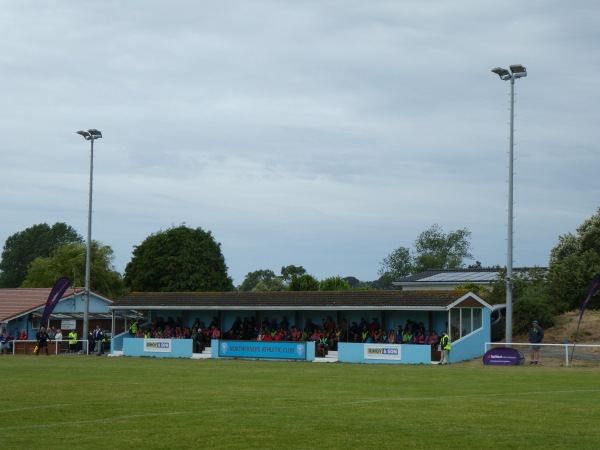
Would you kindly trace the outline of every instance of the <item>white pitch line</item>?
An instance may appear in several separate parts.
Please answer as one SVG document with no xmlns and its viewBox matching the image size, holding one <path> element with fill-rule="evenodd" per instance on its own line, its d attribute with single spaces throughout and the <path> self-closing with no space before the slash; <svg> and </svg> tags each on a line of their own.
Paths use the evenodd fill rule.
<svg viewBox="0 0 600 450">
<path fill-rule="evenodd" d="M 390 397 L 378 399 L 370 399 L 350 401 L 348 403 L 356 404 L 365 403 L 378 403 L 394 401 L 417 401 L 421 400 L 430 401 L 434 400 L 437 401 L 448 399 L 458 399 L 482 397 L 487 398 L 492 396 L 503 397 L 529 395 L 567 394 L 600 392 L 600 389 L 589 389 L 587 390 L 571 390 L 549 391 L 538 391 L 498 393 L 471 394 L 448 396 L 441 395 L 433 397 Z"/>
<path fill-rule="evenodd" d="M 600 392 L 600 389 L 589 389 L 585 390 L 536 391 L 505 393 L 493 393 L 466 395 L 426 397 L 390 397 L 379 399 L 369 399 L 343 402 L 347 404 L 377 403 L 403 401 L 438 401 L 468 398 L 498 396 L 507 397 L 511 396 L 534 395 L 560 394 L 591 393 Z M 29 429 L 36 429 L 67 425 L 77 425 L 97 423 L 99 422 L 106 423 L 117 421 L 164 416 L 172 416 L 184 414 L 189 414 L 193 411 L 178 411 L 174 412 L 156 413 L 126 415 L 102 418 L 63 422 L 57 422 L 45 424 L 25 424 L 17 426 L 0 427 L 0 432 Z M 22 408 L 9 411 L 24 411 L 28 409 L 33 409 L 46 408 L 46 406 L 38 406 L 40 407 Z M 211 412 L 229 410 L 230 406 L 222 408 L 214 408 L 210 409 Z M 279 405 L 277 409 L 288 409 L 288 406 Z M 260 404 L 256 408 L 263 408 Z M 244 409 L 255 409 L 252 407 Z"/>
</svg>

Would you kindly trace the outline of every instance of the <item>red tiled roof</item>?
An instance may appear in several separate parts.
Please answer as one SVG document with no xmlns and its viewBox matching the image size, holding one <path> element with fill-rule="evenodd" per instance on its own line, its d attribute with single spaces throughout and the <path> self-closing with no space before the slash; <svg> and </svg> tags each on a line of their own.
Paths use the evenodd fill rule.
<svg viewBox="0 0 600 450">
<path fill-rule="evenodd" d="M 213 309 L 244 309 L 248 310 L 263 309 L 391 309 L 399 310 L 404 309 L 436 310 L 444 309 L 465 296 L 479 300 L 467 290 L 390 291 L 374 290 L 372 291 L 292 291 L 270 292 L 135 292 L 113 303 L 109 308 L 118 310 L 129 309 L 183 309 L 190 310 Z"/>
<path fill-rule="evenodd" d="M 14 317 L 28 313 L 45 305 L 51 292 L 51 288 L 14 288 L 12 289 L 0 289 L 0 321 L 7 321 Z M 68 290 L 61 298 L 72 296 L 74 291 Z M 78 288 L 76 292 L 81 292 L 82 288 Z"/>
</svg>

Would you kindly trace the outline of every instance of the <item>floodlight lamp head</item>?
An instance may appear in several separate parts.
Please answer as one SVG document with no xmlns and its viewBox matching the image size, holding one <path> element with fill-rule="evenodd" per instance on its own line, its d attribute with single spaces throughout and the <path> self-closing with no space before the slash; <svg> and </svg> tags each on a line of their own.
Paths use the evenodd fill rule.
<svg viewBox="0 0 600 450">
<path fill-rule="evenodd" d="M 88 131 L 90 135 L 91 135 L 93 139 L 97 139 L 102 138 L 102 134 L 99 130 L 95 129 L 89 129 Z"/>
<path fill-rule="evenodd" d="M 510 68 L 512 75 L 513 78 L 518 78 L 525 77 L 527 76 L 527 72 L 525 67 L 521 65 L 511 65 Z"/>
<path fill-rule="evenodd" d="M 102 138 L 102 134 L 99 130 L 95 129 L 90 129 L 87 131 L 77 131 L 77 135 L 78 134 L 84 137 L 84 139 L 89 140 L 93 140 L 97 139 Z"/>
<path fill-rule="evenodd" d="M 502 80 L 507 80 L 511 79 L 511 75 L 509 71 L 505 69 L 498 67 L 491 70 L 492 72 L 497 74 Z"/>
</svg>

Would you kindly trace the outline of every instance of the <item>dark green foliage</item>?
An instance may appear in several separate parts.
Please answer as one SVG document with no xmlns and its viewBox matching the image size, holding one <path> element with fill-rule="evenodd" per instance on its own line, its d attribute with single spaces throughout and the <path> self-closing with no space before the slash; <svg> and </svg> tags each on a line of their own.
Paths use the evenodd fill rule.
<svg viewBox="0 0 600 450">
<path fill-rule="evenodd" d="M 306 274 L 306 270 L 301 266 L 289 265 L 281 268 L 281 276 L 284 282 L 290 282 L 292 278 L 292 276 L 301 276 Z"/>
<path fill-rule="evenodd" d="M 260 291 L 268 290 L 268 286 L 270 286 L 272 282 L 276 277 L 275 273 L 271 270 L 267 269 L 265 270 L 258 270 L 253 272 L 249 272 L 242 283 L 238 288 L 239 291 L 252 291 L 259 283 L 263 283 L 261 285 Z"/>
<path fill-rule="evenodd" d="M 319 290 L 324 291 L 333 291 L 350 290 L 350 286 L 348 282 L 344 279 L 338 276 L 330 277 L 322 280 L 319 284 Z"/>
<path fill-rule="evenodd" d="M 306 270 L 301 266 L 289 265 L 281 268 L 281 275 L 277 276 L 272 270 L 268 269 L 258 270 L 253 272 L 249 272 L 242 283 L 238 288 L 239 291 L 261 291 L 261 292 L 286 290 L 293 276 L 299 277 L 306 274 Z"/>
<path fill-rule="evenodd" d="M 82 243 L 70 243 L 59 247 L 47 258 L 36 258 L 31 265 L 26 278 L 21 287 L 52 287 L 60 277 L 65 276 L 70 277 L 73 286 L 84 286 L 85 280 L 86 245 Z M 90 282 L 90 290 L 112 299 L 122 297 L 125 292 L 123 281 L 120 273 L 115 270 L 113 264 L 114 256 L 112 248 L 92 240 L 91 251 Z"/>
<path fill-rule="evenodd" d="M 537 320 L 545 327 L 550 327 L 555 324 L 554 315 L 553 313 L 554 309 L 551 305 L 548 297 L 535 295 L 534 293 L 527 293 L 513 301 L 513 333 L 526 332 L 531 326 L 532 320 Z"/>
<path fill-rule="evenodd" d="M 392 282 L 413 272 L 414 259 L 409 248 L 403 247 L 399 247 L 383 259 L 381 263 L 381 267 L 378 272 L 380 276 L 381 281 L 387 284 L 391 284 Z"/>
<path fill-rule="evenodd" d="M 73 243 L 82 243 L 83 239 L 72 227 L 64 223 L 58 222 L 51 227 L 46 223 L 38 224 L 9 236 L 5 242 L 0 263 L 0 287 L 7 288 L 15 288 L 20 286 L 25 279 L 30 265 L 37 257 L 45 258 L 50 256 L 55 249 L 64 244 Z"/>
<path fill-rule="evenodd" d="M 430 269 L 450 269 L 464 267 L 464 261 L 473 257 L 470 253 L 470 239 L 471 233 L 466 228 L 445 233 L 439 225 L 434 224 L 431 228 L 421 233 L 414 242 L 414 252 L 405 247 L 399 247 L 382 260 L 380 269 L 378 273 L 384 281 L 390 282 L 412 273 L 418 273 Z"/>
<path fill-rule="evenodd" d="M 423 232 L 418 236 L 414 244 L 416 255 L 413 269 L 415 274 L 430 269 L 451 269 L 463 267 L 465 259 L 472 259 L 470 252 L 470 243 L 469 241 L 471 234 L 466 228 L 448 232 L 446 235 L 438 224 L 434 224 L 430 229 Z"/>
<path fill-rule="evenodd" d="M 533 267 L 526 271 L 513 272 L 513 332 L 517 333 L 528 330 L 532 320 L 536 319 L 546 327 L 554 324 L 554 316 L 559 308 L 550 295 L 546 271 L 539 267 Z M 492 284 L 490 294 L 485 298 L 492 304 L 506 303 L 506 269 L 499 269 L 499 276 Z"/>
<path fill-rule="evenodd" d="M 305 274 L 300 276 L 292 275 L 292 278 L 288 287 L 288 290 L 293 291 L 319 291 L 319 281 L 314 277 L 308 274 Z"/>
<path fill-rule="evenodd" d="M 560 306 L 559 312 L 580 308 L 583 302 L 590 282 L 594 276 L 600 272 L 600 208 L 591 218 L 586 220 L 577 230 L 576 236 L 570 233 L 560 236 L 558 244 L 551 250 L 548 279 L 550 286 L 550 293 L 556 304 Z M 594 299 L 590 304 L 590 308 L 600 308 L 600 301 Z M 598 293 L 595 298 L 599 299 L 600 295 Z"/>
<path fill-rule="evenodd" d="M 220 244 L 215 241 L 211 233 L 204 231 L 200 228 L 193 229 L 183 225 L 150 235 L 140 245 L 134 248 L 132 260 L 126 266 L 124 279 L 125 285 L 133 291 L 162 292 L 219 291 L 233 291 L 232 279 L 227 275 L 227 267 L 221 251 Z"/>
</svg>

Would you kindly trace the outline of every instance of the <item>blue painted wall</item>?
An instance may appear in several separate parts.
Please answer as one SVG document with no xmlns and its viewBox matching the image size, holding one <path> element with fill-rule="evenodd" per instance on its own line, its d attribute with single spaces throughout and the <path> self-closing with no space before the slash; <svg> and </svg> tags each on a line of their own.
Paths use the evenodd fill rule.
<svg viewBox="0 0 600 450">
<path fill-rule="evenodd" d="M 170 341 L 170 352 L 152 351 L 144 351 L 145 345 L 145 341 L 157 341 L 152 339 L 134 338 L 126 338 L 123 339 L 123 356 L 141 356 L 163 358 L 192 358 L 192 345 L 193 341 L 190 339 L 161 339 L 160 341 Z"/>
<path fill-rule="evenodd" d="M 339 343 L 338 350 L 338 362 L 374 364 L 431 364 L 431 347 L 428 345 L 394 345 L 400 348 L 400 360 L 372 359 L 365 358 L 365 344 L 359 343 Z"/>
</svg>

